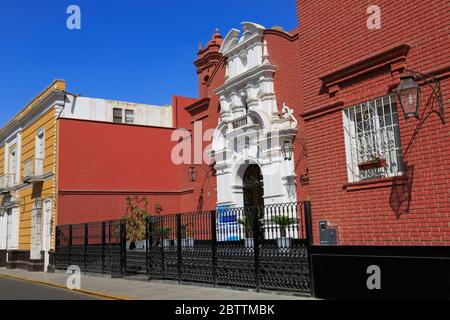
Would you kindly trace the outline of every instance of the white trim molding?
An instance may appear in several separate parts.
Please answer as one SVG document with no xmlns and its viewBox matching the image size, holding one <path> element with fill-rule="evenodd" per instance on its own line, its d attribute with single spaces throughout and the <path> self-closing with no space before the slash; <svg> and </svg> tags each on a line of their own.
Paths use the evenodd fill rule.
<svg viewBox="0 0 450 320">
<path fill-rule="evenodd" d="M 274 89 L 274 76 L 278 67 L 270 63 L 270 52 L 264 37 L 265 28 L 261 25 L 244 21 L 242 37 L 238 29 L 232 29 L 225 38 L 220 51 L 227 59 L 225 84 L 214 91 L 219 96 L 221 109 L 219 121 L 213 139 L 212 148 L 214 156 L 217 181 L 217 206 L 240 207 L 244 206 L 243 193 L 243 177 L 249 164 L 259 165 L 263 177 L 264 191 L 264 201 L 265 205 L 277 203 L 295 202 L 297 198 L 296 193 L 296 182 L 294 170 L 294 159 L 285 161 L 282 152 L 282 146 L 286 140 L 292 141 L 297 133 L 297 127 L 298 123 L 289 107 L 284 102 L 283 109 L 284 115 L 281 117 Z"/>
</svg>

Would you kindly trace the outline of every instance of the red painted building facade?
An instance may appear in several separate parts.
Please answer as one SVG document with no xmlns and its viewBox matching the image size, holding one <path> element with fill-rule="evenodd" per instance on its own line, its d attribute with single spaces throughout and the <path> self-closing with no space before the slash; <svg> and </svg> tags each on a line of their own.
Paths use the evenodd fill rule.
<svg viewBox="0 0 450 320">
<path fill-rule="evenodd" d="M 308 164 L 310 179 L 310 194 L 313 205 L 313 228 L 317 233 L 319 221 L 324 220 L 337 228 L 339 245 L 450 245 L 450 160 L 449 156 L 450 136 L 448 109 L 450 98 L 450 35 L 449 28 L 450 14 L 446 1 L 431 0 L 427 1 L 377 1 L 381 16 L 381 29 L 368 29 L 367 22 L 371 15 L 366 12 L 370 4 L 366 1 L 331 1 L 324 3 L 297 0 L 297 11 L 299 23 L 299 49 L 300 75 L 298 90 L 302 92 L 302 108 L 296 111 L 305 121 L 305 137 L 308 148 Z M 403 173 L 395 176 L 351 183 L 348 173 L 343 114 L 350 107 L 390 95 L 397 86 L 405 68 L 434 76 L 441 81 L 442 97 L 446 105 L 444 123 L 437 112 L 440 108 L 437 99 L 433 99 L 430 88 L 426 85 L 421 85 L 422 95 L 418 120 L 413 118 L 406 122 L 401 108 L 397 101 L 398 118 L 399 150 L 403 164 Z"/>
<path fill-rule="evenodd" d="M 330 227 L 336 229 L 339 245 L 450 245 L 450 141 L 448 115 L 438 116 L 438 100 L 429 98 L 432 94 L 428 86 L 423 84 L 419 119 L 412 118 L 406 123 L 401 107 L 393 94 L 407 68 L 439 78 L 444 102 L 450 106 L 450 51 L 449 12 L 445 1 L 402 1 L 393 3 L 382 0 L 378 3 L 381 13 L 381 29 L 369 29 L 367 22 L 371 15 L 367 10 L 370 4 L 361 0 L 320 3 L 298 0 L 297 5 L 299 28 L 288 33 L 277 29 L 259 29 L 271 64 L 277 67 L 272 76 L 278 111 L 281 118 L 283 105 L 291 107 L 298 122 L 294 143 L 295 201 L 312 200 L 314 243 L 320 244 L 319 222 L 326 221 Z M 127 196 L 145 196 L 150 202 L 150 212 L 155 205 L 160 205 L 163 213 L 215 210 L 221 189 L 232 185 L 217 185 L 218 178 L 212 166 L 195 160 L 196 123 L 201 125 L 200 134 L 217 127 L 223 116 L 223 100 L 217 90 L 228 82 L 230 69 L 221 46 L 230 44 L 228 35 L 224 40 L 217 32 L 209 43 L 198 52 L 197 66 L 199 99 L 173 97 L 173 129 L 143 127 L 70 120 L 60 120 L 58 224 L 78 223 L 122 218 L 125 213 Z M 176 166 L 171 159 L 172 150 L 178 142 L 170 138 L 177 128 L 186 128 L 192 137 L 192 162 Z M 361 165 L 372 153 L 384 159 L 384 165 L 374 169 L 364 170 Z M 189 169 L 194 167 L 197 176 L 194 182 L 189 179 Z M 212 142 L 202 139 L 203 148 Z"/>
</svg>

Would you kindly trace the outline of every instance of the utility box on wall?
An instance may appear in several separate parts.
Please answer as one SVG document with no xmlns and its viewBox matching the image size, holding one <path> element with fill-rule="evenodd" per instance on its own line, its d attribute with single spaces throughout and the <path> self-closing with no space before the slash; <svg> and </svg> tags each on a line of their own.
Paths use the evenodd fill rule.
<svg viewBox="0 0 450 320">
<path fill-rule="evenodd" d="M 319 229 L 320 241 L 321 245 L 337 245 L 337 230 L 335 229 L 329 229 L 328 226 L 328 222 L 326 221 L 320 221 L 319 224 Z"/>
</svg>

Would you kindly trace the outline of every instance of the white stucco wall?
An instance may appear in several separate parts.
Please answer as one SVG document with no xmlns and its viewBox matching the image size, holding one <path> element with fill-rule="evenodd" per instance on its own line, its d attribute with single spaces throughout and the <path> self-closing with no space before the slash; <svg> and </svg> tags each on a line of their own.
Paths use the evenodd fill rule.
<svg viewBox="0 0 450 320">
<path fill-rule="evenodd" d="M 62 118 L 108 122 L 113 122 L 113 108 L 120 108 L 124 110 L 134 110 L 134 124 L 141 125 L 163 127 L 172 127 L 172 106 L 160 106 L 132 103 L 85 97 L 75 97 L 71 95 L 67 95 L 67 100 L 65 104 L 65 107 L 60 116 Z"/>
<path fill-rule="evenodd" d="M 296 202 L 296 179 L 294 167 L 295 159 L 285 160 L 281 148 L 286 141 L 292 142 L 297 133 L 297 121 L 292 115 L 292 110 L 283 103 L 278 102 L 274 88 L 274 77 L 277 67 L 270 63 L 270 53 L 263 37 L 265 28 L 259 24 L 243 22 L 243 33 L 236 29 L 232 29 L 227 35 L 221 48 L 222 54 L 227 57 L 226 77 L 224 85 L 214 91 L 220 98 L 221 109 L 219 122 L 213 141 L 213 150 L 215 155 L 217 178 L 217 206 L 240 207 L 244 206 L 243 191 L 243 177 L 249 164 L 255 164 L 260 167 L 263 178 L 265 205 Z"/>
</svg>

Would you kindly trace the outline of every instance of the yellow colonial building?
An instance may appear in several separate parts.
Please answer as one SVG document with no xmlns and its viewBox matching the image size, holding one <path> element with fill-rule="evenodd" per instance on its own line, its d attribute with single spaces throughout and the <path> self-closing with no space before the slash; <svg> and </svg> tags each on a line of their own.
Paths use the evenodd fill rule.
<svg viewBox="0 0 450 320">
<path fill-rule="evenodd" d="M 35 271 L 45 269 L 48 264 L 48 251 L 53 247 L 54 239 L 54 229 L 56 222 L 56 175 L 57 167 L 56 163 L 57 153 L 57 118 L 63 109 L 65 101 L 65 81 L 56 80 L 36 97 L 0 130 L 0 265 L 6 265 L 10 268 L 21 268 Z"/>
<path fill-rule="evenodd" d="M 55 239 L 55 227 L 58 222 L 57 210 L 58 206 L 58 159 L 60 119 L 70 119 L 74 121 L 86 121 L 115 123 L 119 125 L 133 125 L 167 127 L 172 127 L 172 107 L 148 105 L 84 97 L 66 91 L 66 82 L 57 80 L 40 93 L 0 130 L 0 267 L 17 268 L 38 271 L 47 269 L 50 250 L 54 249 Z"/>
</svg>

